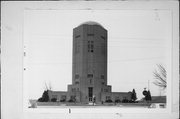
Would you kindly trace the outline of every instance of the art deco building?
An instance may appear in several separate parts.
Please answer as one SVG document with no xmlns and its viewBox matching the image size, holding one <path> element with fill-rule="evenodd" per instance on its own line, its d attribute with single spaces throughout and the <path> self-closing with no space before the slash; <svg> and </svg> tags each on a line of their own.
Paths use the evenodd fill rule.
<svg viewBox="0 0 180 119">
<path fill-rule="evenodd" d="M 69 100 L 74 99 L 78 102 L 89 103 L 87 102 L 92 102 L 93 97 L 96 97 L 96 102 L 100 102 L 105 101 L 110 99 L 113 100 L 119 99 L 121 100 L 124 98 L 130 98 L 130 93 L 122 92 L 111 92 L 111 86 L 107 84 L 107 54 L 108 47 L 107 36 L 107 30 L 101 25 L 99 23 L 90 21 L 91 22 L 86 22 L 73 29 L 73 51 L 72 78 L 72 85 L 68 85 L 68 90 L 67 92 L 55 91 L 49 91 L 49 94 L 50 98 L 56 98 L 59 100 Z"/>
</svg>

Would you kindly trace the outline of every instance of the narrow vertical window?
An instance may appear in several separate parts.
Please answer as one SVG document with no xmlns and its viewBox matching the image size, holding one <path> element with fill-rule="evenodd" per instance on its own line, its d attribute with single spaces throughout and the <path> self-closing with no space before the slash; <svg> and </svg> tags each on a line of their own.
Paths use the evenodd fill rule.
<svg viewBox="0 0 180 119">
<path fill-rule="evenodd" d="M 104 75 L 101 75 L 101 79 L 104 79 Z"/>
<path fill-rule="evenodd" d="M 76 74 L 75 77 L 75 79 L 79 79 L 79 74 Z"/>
<path fill-rule="evenodd" d="M 94 41 L 88 41 L 88 52 L 94 52 Z"/>
<path fill-rule="evenodd" d="M 77 42 L 75 48 L 75 53 L 79 53 L 80 51 L 80 46 Z"/>
<path fill-rule="evenodd" d="M 104 54 L 105 54 L 105 44 L 103 42 L 101 45 L 101 53 Z"/>
<path fill-rule="evenodd" d="M 92 79 L 90 79 L 90 84 L 92 84 Z"/>
</svg>

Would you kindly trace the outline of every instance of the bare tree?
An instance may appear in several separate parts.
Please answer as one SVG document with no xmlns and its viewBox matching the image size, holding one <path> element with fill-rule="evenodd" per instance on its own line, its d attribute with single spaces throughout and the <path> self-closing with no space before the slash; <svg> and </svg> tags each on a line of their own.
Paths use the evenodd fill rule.
<svg viewBox="0 0 180 119">
<path fill-rule="evenodd" d="M 52 86 L 50 81 L 48 86 L 46 82 L 45 83 L 45 87 L 44 85 L 45 90 L 52 90 Z"/>
<path fill-rule="evenodd" d="M 166 70 L 163 65 L 159 64 L 157 64 L 158 70 L 156 70 L 153 72 L 154 76 L 154 78 L 157 80 L 153 82 L 154 84 L 158 86 L 163 88 L 164 90 L 167 86 L 166 76 L 167 74 Z"/>
<path fill-rule="evenodd" d="M 50 81 L 49 84 L 49 90 L 52 90 L 52 86 Z"/>
<path fill-rule="evenodd" d="M 47 85 L 45 81 L 45 83 L 44 86 L 45 84 L 44 89 L 47 90 L 48 90 L 48 86 Z"/>
</svg>

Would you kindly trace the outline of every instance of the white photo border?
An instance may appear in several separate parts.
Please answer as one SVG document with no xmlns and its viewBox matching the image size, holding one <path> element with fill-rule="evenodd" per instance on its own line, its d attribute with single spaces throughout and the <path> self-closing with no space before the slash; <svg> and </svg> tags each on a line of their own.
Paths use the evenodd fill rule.
<svg viewBox="0 0 180 119">
<path fill-rule="evenodd" d="M 21 2 L 7 2 L 3 1 L 1 7 L 2 5 L 2 51 L 6 51 L 4 53 L 2 52 L 2 97 L 2 115 L 4 118 L 13 117 L 25 118 L 29 119 L 34 117 L 35 118 L 50 118 L 53 116 L 54 118 L 69 117 L 73 116 L 74 118 L 79 117 L 83 118 L 82 114 L 83 115 L 90 115 L 86 113 L 88 112 L 91 114 L 95 115 L 99 114 L 105 118 L 109 116 L 116 118 L 116 116 L 125 117 L 133 117 L 135 116 L 141 118 L 148 116 L 154 118 L 156 117 L 161 118 L 177 118 L 179 110 L 178 111 L 179 101 L 179 63 L 178 65 L 179 54 L 178 47 L 179 49 L 178 22 L 178 2 L 130 2 L 126 2 L 110 1 L 106 2 L 100 1 L 92 1 L 58 2 Z M 135 110 L 131 109 L 125 109 L 121 110 L 111 109 L 113 110 L 105 109 L 93 109 L 95 108 L 77 109 L 78 108 L 71 109 L 71 116 L 68 108 L 64 109 L 41 110 L 33 109 L 27 111 L 24 107 L 24 90 L 23 69 L 23 49 L 24 44 L 23 37 L 23 23 L 24 10 L 53 10 L 53 9 L 57 10 L 70 9 L 70 10 L 83 9 L 87 10 L 90 9 L 100 9 L 127 10 L 131 9 L 140 10 L 150 10 L 155 9 L 170 10 L 172 13 L 172 40 L 171 44 L 172 48 L 170 56 L 171 56 L 170 72 L 172 81 L 168 82 L 171 87 L 171 89 L 167 91 L 170 95 L 167 102 L 168 110 L 164 111 L 160 110 L 147 110 L 149 111 L 138 109 Z M 79 114 L 72 114 L 74 113 L 81 113 Z M 100 114 L 104 112 L 106 114 Z M 158 112 L 158 115 L 154 114 Z M 11 100 L 15 100 L 12 102 Z"/>
</svg>

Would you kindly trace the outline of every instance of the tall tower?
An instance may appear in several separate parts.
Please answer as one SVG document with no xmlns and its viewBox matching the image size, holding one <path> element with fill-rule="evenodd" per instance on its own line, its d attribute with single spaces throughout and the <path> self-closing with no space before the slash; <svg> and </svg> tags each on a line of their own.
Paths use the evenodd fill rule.
<svg viewBox="0 0 180 119">
<path fill-rule="evenodd" d="M 111 86 L 107 86 L 107 30 L 102 26 L 99 23 L 90 21 L 91 22 L 86 22 L 73 29 L 73 56 L 72 77 L 72 85 L 69 86 L 68 90 L 70 90 L 76 92 L 80 92 L 79 97 L 81 102 L 91 102 L 94 95 L 96 97 L 96 101 L 101 101 L 101 93 L 105 91 L 106 92 L 111 92 Z"/>
<path fill-rule="evenodd" d="M 126 99 L 131 100 L 131 92 L 111 92 L 111 86 L 107 84 L 107 31 L 103 26 L 96 22 L 90 21 L 88 22 L 82 23 L 82 24 L 73 29 L 73 56 L 72 75 L 72 84 L 68 86 L 68 92 L 62 91 L 49 91 L 48 94 L 50 98 L 50 99 L 55 98 L 59 100 L 64 100 L 70 102 L 74 101 L 72 102 L 88 103 L 93 101 L 93 99 L 96 99 L 95 103 L 99 103 L 108 101 L 114 101 Z"/>
</svg>

